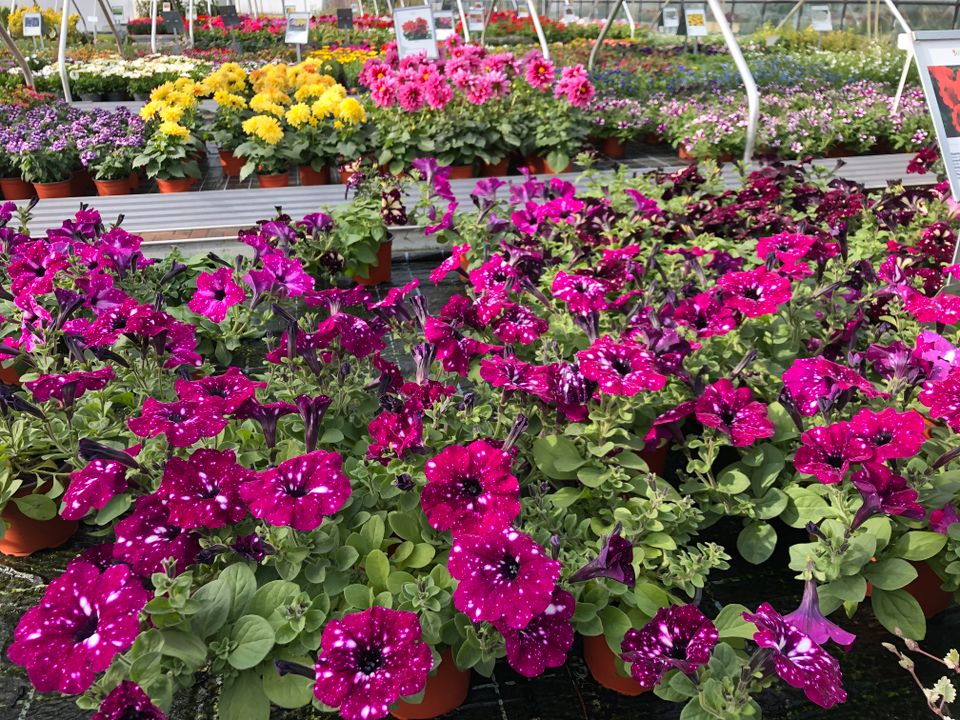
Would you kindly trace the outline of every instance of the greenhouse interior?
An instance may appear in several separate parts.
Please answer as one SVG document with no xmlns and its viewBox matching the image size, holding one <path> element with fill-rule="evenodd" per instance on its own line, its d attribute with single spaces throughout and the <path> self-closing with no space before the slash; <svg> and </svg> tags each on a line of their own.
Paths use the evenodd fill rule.
<svg viewBox="0 0 960 720">
<path fill-rule="evenodd" d="M 634 720 L 948 720 L 960 714 L 960 1 L 683 0 L 242 0 L 10 0 L 0 17 L 0 720 Z"/>
</svg>

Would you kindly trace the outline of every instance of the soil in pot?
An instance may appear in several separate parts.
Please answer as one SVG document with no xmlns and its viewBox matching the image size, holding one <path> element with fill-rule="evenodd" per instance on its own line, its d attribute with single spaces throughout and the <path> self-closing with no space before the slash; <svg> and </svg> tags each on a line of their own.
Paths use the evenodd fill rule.
<svg viewBox="0 0 960 720">
<path fill-rule="evenodd" d="M 73 181 L 69 179 L 61 182 L 45 183 L 34 183 L 34 189 L 37 195 L 41 200 L 46 199 L 65 198 L 72 197 L 74 192 Z"/>
<path fill-rule="evenodd" d="M 157 186 L 160 193 L 169 193 L 188 192 L 194 184 L 194 179 L 186 176 L 185 178 L 157 179 Z"/>
<path fill-rule="evenodd" d="M 324 167 L 319 171 L 308 165 L 303 165 L 298 168 L 299 181 L 301 186 L 313 186 L 326 185 L 330 183 L 330 167 Z"/>
<path fill-rule="evenodd" d="M 34 197 L 34 190 L 33 185 L 19 178 L 0 178 L 0 187 L 6 200 L 27 200 Z"/>
<path fill-rule="evenodd" d="M 115 180 L 94 180 L 97 190 L 99 196 L 108 196 L 129 195 L 132 190 L 130 178 Z"/>
<path fill-rule="evenodd" d="M 11 499 L 2 512 L 2 518 L 6 525 L 6 532 L 0 540 L 0 553 L 20 557 L 28 556 L 42 549 L 59 547 L 74 535 L 79 525 L 78 521 L 67 521 L 57 516 L 48 521 L 37 520 L 24 515 Z M 23 492 L 16 495 L 20 496 L 27 494 Z"/>
<path fill-rule="evenodd" d="M 414 704 L 401 701 L 391 710 L 391 715 L 400 720 L 424 720 L 446 714 L 460 706 L 468 695 L 471 675 L 470 671 L 462 671 L 455 664 L 451 651 L 447 649 L 441 653 L 441 662 L 434 674 L 428 677 L 422 703 Z"/>
<path fill-rule="evenodd" d="M 370 286 L 388 283 L 391 281 L 392 273 L 392 241 L 388 241 L 380 245 L 377 254 L 377 264 L 369 269 L 367 277 L 354 276 L 353 280 L 358 283 L 363 285 Z"/>
<path fill-rule="evenodd" d="M 603 635 L 583 637 L 583 651 L 584 659 L 595 681 L 606 688 L 627 696 L 638 696 L 650 690 L 642 687 L 631 677 L 622 676 L 618 673 L 614 654 L 610 649 Z"/>
<path fill-rule="evenodd" d="M 264 175 L 258 174 L 257 176 L 260 187 L 265 188 L 274 188 L 287 187 L 289 184 L 289 173 L 277 173 L 279 174 Z"/>
<path fill-rule="evenodd" d="M 245 162 L 245 158 L 237 157 L 232 151 L 220 149 L 219 152 L 219 159 L 222 170 L 225 177 L 238 177 Z"/>
</svg>

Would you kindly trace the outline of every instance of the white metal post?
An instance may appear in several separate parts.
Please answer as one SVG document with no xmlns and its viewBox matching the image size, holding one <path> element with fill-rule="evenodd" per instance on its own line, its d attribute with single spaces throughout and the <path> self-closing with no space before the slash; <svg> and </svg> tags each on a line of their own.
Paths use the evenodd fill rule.
<svg viewBox="0 0 960 720">
<path fill-rule="evenodd" d="M 747 134 L 744 152 L 744 162 L 749 162 L 752 158 L 756 140 L 759 118 L 759 95 L 758 88 L 737 41 L 725 16 L 721 0 L 707 0 L 716 21 L 726 42 L 730 53 L 741 76 L 746 90 L 748 102 L 748 121 Z"/>
<path fill-rule="evenodd" d="M 549 49 L 540 20 L 538 10 L 535 4 L 534 0 L 527 0 L 528 9 L 540 43 L 543 57 L 549 60 Z"/>
<path fill-rule="evenodd" d="M 910 68 L 914 58 L 913 47 L 906 49 L 906 56 L 896 93 L 892 109 L 894 113 L 898 112 L 902 98 Z"/>
<path fill-rule="evenodd" d="M 624 0 L 615 0 L 611 7 L 606 20 L 600 30 L 597 38 L 589 56 L 588 65 L 588 70 L 593 71 L 598 53 L 608 33 L 619 10 L 624 3 Z"/>
<path fill-rule="evenodd" d="M 67 3 L 64 1 L 61 13 L 61 23 L 58 50 L 59 68 L 65 102 L 69 103 L 73 102 L 67 69 L 67 58 L 66 54 L 67 38 L 69 27 L 69 11 Z"/>
<path fill-rule="evenodd" d="M 189 37 L 189 44 L 191 48 L 194 46 L 194 19 L 196 14 L 195 11 L 195 0 L 189 0 L 188 4 L 187 13 L 188 14 L 187 21 L 189 25 L 188 35 Z"/>
<path fill-rule="evenodd" d="M 463 38 L 466 43 L 470 43 L 470 36 L 468 24 L 468 19 L 464 9 L 462 0 L 456 0 L 461 21 Z"/>
<path fill-rule="evenodd" d="M 623 6 L 628 23 L 630 32 L 631 39 L 635 39 L 635 23 L 633 15 L 629 7 L 629 1 L 627 0 Z"/>
<path fill-rule="evenodd" d="M 157 14 L 158 0 L 150 0 L 151 24 L 151 39 L 150 43 L 151 47 L 151 53 L 156 54 L 157 50 Z"/>
</svg>

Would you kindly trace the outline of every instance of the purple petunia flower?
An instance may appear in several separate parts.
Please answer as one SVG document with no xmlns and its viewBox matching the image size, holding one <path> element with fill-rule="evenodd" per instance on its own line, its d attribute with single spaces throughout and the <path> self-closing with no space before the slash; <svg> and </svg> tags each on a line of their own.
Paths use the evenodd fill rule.
<svg viewBox="0 0 960 720">
<path fill-rule="evenodd" d="M 62 499 L 61 516 L 67 520 L 78 520 L 83 518 L 93 509 L 101 510 L 116 495 L 127 489 L 126 474 L 128 466 L 121 462 L 104 458 L 95 458 L 81 470 L 70 474 L 71 481 Z M 138 445 L 125 451 L 132 456 L 136 456 L 141 449 Z"/>
<path fill-rule="evenodd" d="M 546 609 L 534 618 L 522 629 L 511 628 L 505 622 L 494 622 L 496 629 L 503 635 L 508 663 L 516 672 L 525 677 L 536 677 L 543 673 L 546 668 L 559 667 L 565 663 L 568 652 L 573 643 L 574 631 L 570 621 L 575 610 L 575 599 L 569 592 L 556 588 Z"/>
<path fill-rule="evenodd" d="M 251 396 L 237 408 L 234 416 L 239 419 L 251 419 L 258 423 L 264 436 L 265 442 L 268 448 L 274 448 L 276 444 L 276 434 L 278 421 L 282 416 L 299 412 L 297 406 L 285 402 L 261 403 Z"/>
<path fill-rule="evenodd" d="M 311 531 L 320 526 L 324 517 L 337 512 L 344 504 L 351 493 L 350 483 L 343 471 L 341 458 L 337 453 L 317 450 L 285 461 L 278 466 L 257 474 L 253 480 L 241 486 L 240 495 L 248 505 L 252 514 L 273 525 L 288 526 L 300 531 Z"/>
<path fill-rule="evenodd" d="M 899 414 L 894 408 L 886 408 L 878 413 L 864 407 L 852 418 L 850 425 L 855 435 L 863 439 L 873 447 L 873 461 L 880 462 L 889 459 L 914 457 L 925 442 L 923 417 L 917 412 L 912 410 Z"/>
<path fill-rule="evenodd" d="M 324 629 L 316 667 L 315 697 L 323 704 L 338 708 L 343 720 L 377 720 L 388 715 L 388 707 L 402 697 L 416 694 L 423 690 L 433 665 L 433 658 L 429 646 L 421 640 L 421 628 L 416 613 L 375 606 L 367 610 L 345 615 L 342 619 L 329 622 Z"/>
<path fill-rule="evenodd" d="M 261 258 L 262 270 L 251 270 L 244 276 L 243 280 L 254 292 L 256 298 L 271 291 L 281 297 L 298 297 L 314 289 L 314 278 L 304 271 L 301 261 L 296 258 L 289 258 L 278 253 L 265 255 Z"/>
<path fill-rule="evenodd" d="M 621 644 L 621 658 L 626 663 L 631 663 L 631 675 L 643 688 L 652 688 L 658 684 L 666 672 L 675 668 L 684 673 L 691 673 L 709 661 L 711 652 L 720 637 L 714 624 L 693 605 L 683 605 L 659 609 L 653 618 L 640 630 L 632 629 L 628 630 Z"/>
<path fill-rule="evenodd" d="M 760 647 L 772 650 L 772 660 L 777 674 L 792 687 L 803 689 L 809 700 L 826 709 L 846 700 L 846 693 L 842 687 L 842 678 L 838 662 L 823 650 L 812 638 L 788 622 L 775 611 L 769 603 L 762 603 L 755 614 L 743 613 L 744 619 L 755 624 L 758 630 L 753 639 Z"/>
<path fill-rule="evenodd" d="M 166 720 L 166 716 L 157 706 L 153 704 L 149 696 L 135 683 L 128 680 L 124 680 L 112 690 L 102 702 L 98 711 L 90 720 Z"/>
<path fill-rule="evenodd" d="M 255 397 L 257 389 L 267 387 L 267 383 L 250 380 L 236 367 L 230 366 L 224 374 L 215 376 L 210 376 L 194 380 L 177 379 L 175 383 L 175 390 L 180 400 L 200 402 L 211 401 L 220 403 L 223 414 L 233 413 L 247 400 Z"/>
<path fill-rule="evenodd" d="M 642 391 L 659 390 L 666 385 L 666 377 L 658 373 L 652 357 L 649 352 L 634 342 L 616 343 L 610 337 L 604 336 L 595 341 L 588 349 L 577 353 L 581 373 L 586 378 L 597 382 L 601 393 L 631 397 Z"/>
<path fill-rule="evenodd" d="M 953 524 L 960 522 L 960 515 L 955 505 L 951 504 L 946 504 L 941 508 L 931 511 L 929 521 L 930 529 L 936 532 L 946 535 Z"/>
<path fill-rule="evenodd" d="M 492 622 L 501 621 L 511 628 L 525 628 L 532 618 L 544 611 L 549 604 L 561 567 L 560 563 L 548 558 L 541 547 L 527 535 L 513 528 L 508 527 L 472 537 L 465 535 L 455 539 L 448 559 L 448 568 L 452 576 L 460 581 L 453 598 L 455 607 L 475 622 L 485 621 Z"/>
<path fill-rule="evenodd" d="M 631 542 L 621 536 L 622 525 L 618 523 L 609 536 L 604 539 L 601 549 L 597 558 L 589 562 L 571 575 L 569 579 L 570 583 L 584 582 L 596 578 L 605 577 L 619 582 L 630 588 L 634 587 L 636 578 L 633 566 L 633 547 Z"/>
<path fill-rule="evenodd" d="M 825 427 L 815 427 L 803 433 L 801 437 L 801 446 L 796 451 L 793 462 L 797 471 L 806 474 L 815 475 L 821 483 L 830 484 L 842 482 L 851 464 L 868 460 L 873 456 L 873 450 L 870 444 L 856 435 L 848 422 L 841 422 Z"/>
<path fill-rule="evenodd" d="M 455 537 L 461 533 L 475 533 L 507 526 L 520 512 L 518 479 L 511 473 L 511 455 L 480 439 L 465 446 L 450 446 L 425 463 L 425 474 L 428 482 L 421 492 L 421 504 L 431 526 L 438 530 L 451 531 Z"/>
<path fill-rule="evenodd" d="M 131 647 L 140 630 L 138 615 L 150 597 L 139 579 L 127 567 L 120 565 L 110 567 L 101 574 L 93 565 L 78 561 L 70 564 L 64 573 L 49 584 L 39 605 L 32 608 L 22 617 L 14 633 L 14 641 L 8 649 L 8 656 L 14 662 L 25 667 L 32 683 L 39 692 L 58 691 L 67 694 L 81 694 L 93 683 L 95 674 L 107 670 L 115 655 Z"/>
<path fill-rule="evenodd" d="M 174 558 L 177 572 L 183 572 L 195 559 L 200 549 L 197 533 L 183 530 L 170 521 L 169 512 L 162 499 L 155 495 L 146 495 L 137 500 L 133 513 L 119 522 L 114 528 L 117 540 L 114 549 L 114 558 L 130 565 L 137 574 L 146 577 L 161 570 L 164 559 Z"/>
<path fill-rule="evenodd" d="M 705 389 L 703 395 L 696 401 L 695 416 L 703 425 L 716 428 L 731 437 L 733 445 L 739 447 L 750 445 L 758 439 L 772 437 L 775 432 L 775 427 L 768 417 L 766 404 L 753 400 L 753 395 L 749 388 L 743 387 L 735 388 L 729 379 L 722 378 Z"/>
<path fill-rule="evenodd" d="M 783 616 L 783 620 L 810 636 L 815 642 L 822 645 L 829 639 L 848 650 L 856 639 L 855 635 L 844 630 L 825 617 L 820 610 L 816 580 L 809 579 L 805 582 L 803 595 L 800 606 L 793 612 Z"/>
<path fill-rule="evenodd" d="M 103 389 L 115 376 L 112 367 L 108 366 L 95 371 L 78 371 L 57 375 L 43 375 L 36 380 L 24 383 L 25 387 L 30 390 L 36 402 L 44 402 L 52 398 L 56 399 L 60 404 L 65 406 L 72 405 L 75 400 L 82 396 L 85 392 Z"/>
<path fill-rule="evenodd" d="M 953 432 L 960 432 L 960 370 L 954 370 L 944 379 L 939 381 L 926 383 L 918 397 L 922 404 L 930 409 L 929 416 L 934 419 L 944 419 Z"/>
<path fill-rule="evenodd" d="M 913 519 L 922 519 L 927 513 L 917 502 L 918 492 L 909 486 L 905 478 L 892 472 L 887 466 L 873 461 L 863 464 L 863 469 L 853 474 L 851 481 L 863 497 L 863 503 L 856 514 L 850 529 L 857 528 L 870 517 L 876 514 L 897 515 Z"/>
<path fill-rule="evenodd" d="M 733 272 L 723 275 L 717 283 L 722 290 L 725 304 L 747 317 L 753 318 L 776 312 L 781 304 L 788 302 L 792 297 L 790 281 L 779 274 L 762 268 L 758 268 L 750 271 Z"/>
<path fill-rule="evenodd" d="M 185 401 L 162 403 L 149 396 L 143 404 L 140 417 L 128 419 L 128 428 L 139 437 L 155 437 L 163 433 L 171 447 L 188 447 L 196 443 L 199 439 L 219 435 L 229 422 L 223 416 L 219 403 L 198 401 Z"/>
<path fill-rule="evenodd" d="M 793 364 L 783 375 L 784 384 L 801 414 L 809 418 L 821 411 L 821 401 L 831 406 L 841 392 L 853 389 L 859 390 L 866 397 L 872 399 L 881 395 L 862 375 L 853 370 L 819 356 L 815 358 L 796 359 Z"/>
<path fill-rule="evenodd" d="M 246 515 L 246 509 L 240 497 L 239 490 L 242 483 L 250 481 L 255 476 L 252 471 L 237 464 L 235 454 L 230 450 L 222 451 L 207 449 L 198 449 L 186 461 L 176 456 L 167 461 L 161 484 L 156 494 L 163 499 L 168 508 L 170 521 L 185 530 L 202 528 L 215 529 L 241 521 Z"/>
<path fill-rule="evenodd" d="M 206 317 L 214 323 L 220 323 L 225 319 L 228 309 L 246 300 L 246 294 L 242 287 L 233 280 L 233 272 L 231 268 L 221 267 L 212 273 L 200 273 L 197 279 L 197 290 L 193 296 L 187 304 L 190 310 Z"/>
</svg>

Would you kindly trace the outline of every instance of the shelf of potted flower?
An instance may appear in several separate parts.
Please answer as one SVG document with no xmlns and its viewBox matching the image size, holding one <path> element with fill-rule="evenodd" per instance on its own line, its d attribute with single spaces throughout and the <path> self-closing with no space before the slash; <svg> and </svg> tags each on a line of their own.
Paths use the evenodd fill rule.
<svg viewBox="0 0 960 720">
<path fill-rule="evenodd" d="M 195 82 L 186 78 L 182 78 L 173 83 L 165 83 L 151 92 L 151 101 L 141 109 L 140 115 L 147 121 L 148 136 L 141 151 L 133 161 L 132 167 L 136 169 L 143 168 L 148 178 L 156 180 L 160 192 L 187 192 L 201 175 L 199 161 L 205 154 L 205 145 L 194 129 L 198 123 L 196 105 Z"/>
<path fill-rule="evenodd" d="M 73 137 L 68 134 L 56 134 L 54 128 L 48 128 L 46 137 L 41 136 L 33 138 L 34 142 L 39 141 L 39 147 L 31 149 L 29 143 L 16 158 L 20 174 L 24 181 L 32 183 L 35 192 L 40 199 L 69 197 L 74 194 L 71 181 L 75 170 L 79 163 L 79 154 Z"/>
</svg>

